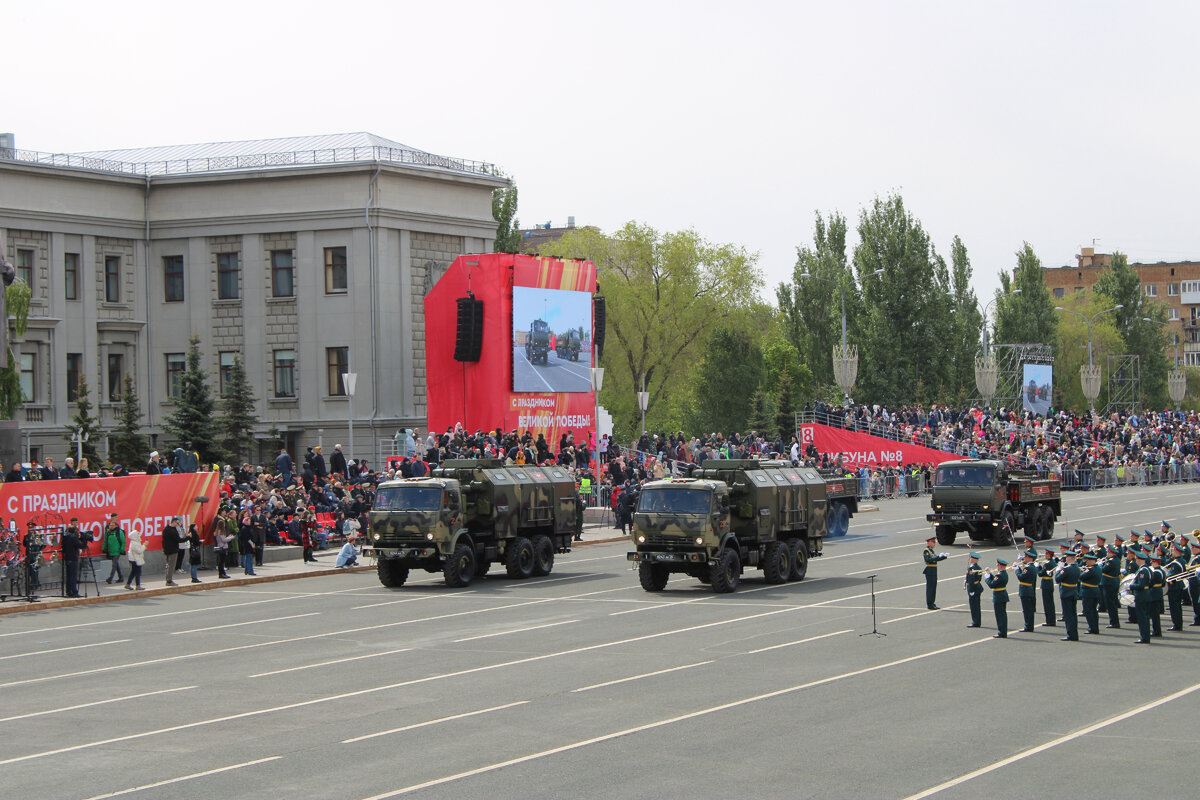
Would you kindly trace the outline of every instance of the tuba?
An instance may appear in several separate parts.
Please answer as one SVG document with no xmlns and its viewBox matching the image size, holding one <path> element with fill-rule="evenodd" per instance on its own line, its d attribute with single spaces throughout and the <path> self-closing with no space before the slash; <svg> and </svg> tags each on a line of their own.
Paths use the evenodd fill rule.
<svg viewBox="0 0 1200 800">
<path fill-rule="evenodd" d="M 1133 607 L 1136 603 L 1131 586 L 1136 577 L 1136 574 L 1129 574 L 1121 580 L 1118 592 L 1118 600 L 1121 606 L 1128 607 Z"/>
</svg>

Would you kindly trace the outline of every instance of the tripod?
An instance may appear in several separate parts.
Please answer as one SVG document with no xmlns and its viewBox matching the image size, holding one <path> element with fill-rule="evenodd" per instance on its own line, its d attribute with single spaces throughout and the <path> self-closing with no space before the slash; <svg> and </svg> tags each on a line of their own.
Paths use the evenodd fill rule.
<svg viewBox="0 0 1200 800">
<path fill-rule="evenodd" d="M 872 620 L 873 626 L 872 631 L 861 634 L 859 637 L 869 635 L 885 637 L 888 635 L 878 631 L 877 626 L 875 584 L 876 574 L 868 575 L 870 582 Z"/>
</svg>

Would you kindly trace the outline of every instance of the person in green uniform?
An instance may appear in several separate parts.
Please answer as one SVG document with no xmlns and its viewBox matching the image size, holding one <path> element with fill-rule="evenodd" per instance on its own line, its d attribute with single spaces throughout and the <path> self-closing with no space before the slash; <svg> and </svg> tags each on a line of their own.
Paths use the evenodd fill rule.
<svg viewBox="0 0 1200 800">
<path fill-rule="evenodd" d="M 1097 557 L 1098 561 L 1105 558 L 1107 550 L 1107 539 L 1103 536 L 1097 534 L 1095 546 L 1090 550 Z M 1098 612 L 1101 614 L 1107 613 L 1107 598 L 1101 585 L 1098 603 Z M 1101 571 L 1103 566 L 1101 563 Z"/>
<path fill-rule="evenodd" d="M 582 541 L 582 533 L 584 522 L 585 505 L 578 491 L 575 498 L 576 509 L 575 528 L 574 541 Z"/>
<path fill-rule="evenodd" d="M 936 541 L 936 537 L 929 537 L 926 541 L 926 547 L 923 553 L 924 567 L 923 571 L 926 582 L 926 596 L 927 608 L 932 611 L 937 609 L 935 602 L 937 579 L 937 565 L 939 561 L 944 560 L 948 557 L 946 553 L 935 553 L 933 545 Z"/>
<path fill-rule="evenodd" d="M 1139 567 L 1135 551 L 1142 550 L 1139 533 L 1131 530 L 1131 537 L 1130 542 L 1126 548 L 1126 553 L 1125 568 L 1126 574 L 1134 574 L 1138 571 Z M 1127 614 L 1127 623 L 1133 624 L 1137 624 L 1137 620 L 1136 611 L 1134 606 L 1129 606 Z"/>
<path fill-rule="evenodd" d="M 1192 549 L 1192 556 L 1187 565 L 1188 571 L 1197 570 L 1188 581 L 1188 585 L 1194 617 L 1191 626 L 1200 626 L 1200 532 L 1193 531 L 1193 534 L 1198 536 L 1198 545 Z"/>
<path fill-rule="evenodd" d="M 979 553 L 972 551 L 969 555 L 969 561 L 964 584 L 968 594 L 968 602 L 971 618 L 970 628 L 981 628 L 981 601 L 983 569 L 979 564 Z"/>
<path fill-rule="evenodd" d="M 989 571 L 985 580 L 987 585 L 992 591 L 995 617 L 998 631 L 993 638 L 1007 638 L 1007 605 L 1009 598 L 1007 587 L 1009 577 L 1007 571 L 1008 563 L 1003 559 L 997 559 L 997 570 L 993 572 Z"/>
<path fill-rule="evenodd" d="M 1104 604 L 1104 609 L 1108 615 L 1109 623 L 1106 627 L 1110 629 L 1120 629 L 1119 610 L 1120 606 L 1118 596 L 1121 577 L 1121 553 L 1116 546 L 1108 545 L 1106 549 L 1106 557 L 1103 563 L 1101 573 L 1101 593 Z"/>
<path fill-rule="evenodd" d="M 1022 554 L 1022 559 L 1015 568 L 1016 577 L 1018 584 L 1018 595 L 1021 603 L 1024 622 L 1023 632 L 1033 632 L 1036 609 L 1036 600 L 1037 568 L 1034 562 L 1037 557 L 1036 549 L 1031 548 Z"/>
<path fill-rule="evenodd" d="M 1148 555 L 1137 546 L 1131 544 L 1129 551 L 1138 565 L 1133 582 L 1130 587 L 1134 597 L 1134 603 L 1132 607 L 1135 612 L 1140 637 L 1135 643 L 1148 645 L 1151 641 L 1150 613 L 1152 574 L 1148 564 Z"/>
<path fill-rule="evenodd" d="M 1064 555 L 1065 562 L 1056 575 L 1055 580 L 1059 585 L 1059 593 L 1063 611 L 1063 620 L 1065 624 L 1067 635 L 1060 640 L 1064 641 L 1078 641 L 1078 618 L 1077 605 L 1079 597 L 1079 581 L 1081 572 L 1076 563 L 1076 555 L 1074 550 L 1068 550 Z"/>
<path fill-rule="evenodd" d="M 1086 634 L 1099 634 L 1099 618 L 1098 607 L 1101 596 L 1100 584 L 1102 571 L 1098 564 L 1098 556 L 1093 552 L 1087 552 L 1084 556 L 1084 566 L 1081 571 L 1080 580 L 1082 598 L 1083 614 L 1087 624 Z"/>
<path fill-rule="evenodd" d="M 1184 582 L 1177 579 L 1166 582 L 1167 603 L 1171 622 L 1169 630 L 1178 632 L 1183 630 L 1183 594 Z M 1185 569 L 1182 548 L 1178 540 L 1172 544 L 1172 559 L 1165 564 L 1165 580 L 1181 575 Z"/>
<path fill-rule="evenodd" d="M 1042 627 L 1056 627 L 1056 608 L 1054 598 L 1054 571 L 1060 562 L 1051 549 L 1047 548 L 1045 552 L 1045 560 L 1038 564 L 1038 574 L 1041 579 L 1040 585 L 1044 615 L 1046 621 L 1042 623 Z"/>
<path fill-rule="evenodd" d="M 1162 568 L 1163 557 L 1161 552 L 1152 552 L 1150 556 L 1150 569 L 1152 577 L 1151 588 L 1151 601 L 1149 609 L 1152 637 L 1162 639 L 1161 616 L 1165 609 L 1164 596 L 1165 574 Z"/>
</svg>

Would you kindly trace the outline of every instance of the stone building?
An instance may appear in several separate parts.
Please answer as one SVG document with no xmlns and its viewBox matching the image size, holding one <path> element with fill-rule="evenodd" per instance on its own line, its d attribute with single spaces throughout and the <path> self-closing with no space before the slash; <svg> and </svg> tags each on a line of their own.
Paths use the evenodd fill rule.
<svg viewBox="0 0 1200 800">
<path fill-rule="evenodd" d="M 0 142 L 0 229 L 9 258 L 32 289 L 29 330 L 13 343 L 27 400 L 18 416 L 29 457 L 61 459 L 70 450 L 62 435 L 70 420 L 79 378 L 85 375 L 105 427 L 113 426 L 125 373 L 134 378 L 148 433 L 156 450 L 173 447 L 162 426 L 178 388 L 189 336 L 198 334 L 214 392 L 220 394 L 233 359 L 242 360 L 259 403 L 254 459 L 270 460 L 281 440 L 295 457 L 319 442 L 376 461 L 397 427 L 425 427 L 423 296 L 458 254 L 490 251 L 495 232 L 490 193 L 505 182 L 490 164 L 437 156 L 367 133 L 347 134 L 53 155 L 15 149 L 11 140 Z M 344 372 L 358 375 L 352 399 L 340 378 Z M 347 437 L 352 406 L 354 446 Z"/>
</svg>

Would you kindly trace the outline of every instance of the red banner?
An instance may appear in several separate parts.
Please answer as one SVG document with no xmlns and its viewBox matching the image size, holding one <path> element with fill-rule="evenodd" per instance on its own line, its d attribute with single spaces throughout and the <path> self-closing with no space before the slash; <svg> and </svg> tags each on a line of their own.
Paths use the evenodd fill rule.
<svg viewBox="0 0 1200 800">
<path fill-rule="evenodd" d="M 161 529 L 175 516 L 182 516 L 184 533 L 189 524 L 194 522 L 205 538 L 212 525 L 220 498 L 217 472 L 202 473 L 15 482 L 0 484 L 0 508 L 4 526 L 11 529 L 13 521 L 17 531 L 23 534 L 30 519 L 41 528 L 53 531 L 66 526 L 72 517 L 79 517 L 81 531 L 90 532 L 98 538 L 110 513 L 117 512 L 121 528 L 127 532 L 139 531 L 148 550 L 161 550 Z M 100 549 L 94 541 L 89 551 L 95 555 Z"/>
<path fill-rule="evenodd" d="M 856 468 L 865 466 L 869 468 L 892 466 L 897 467 L 916 464 L 936 464 L 957 458 L 954 454 L 917 445 L 909 444 L 827 426 L 817 423 L 809 423 L 801 426 L 801 440 L 802 448 L 813 443 L 821 454 L 829 454 L 831 459 L 840 454 L 846 466 Z"/>
</svg>

